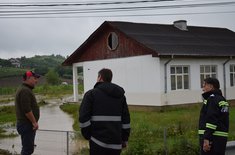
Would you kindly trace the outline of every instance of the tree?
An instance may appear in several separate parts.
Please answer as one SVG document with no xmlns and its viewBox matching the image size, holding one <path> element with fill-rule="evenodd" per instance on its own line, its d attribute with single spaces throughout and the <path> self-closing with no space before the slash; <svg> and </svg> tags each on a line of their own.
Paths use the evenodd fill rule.
<svg viewBox="0 0 235 155">
<path fill-rule="evenodd" d="M 60 83 L 60 81 L 58 73 L 56 73 L 54 69 L 50 69 L 46 75 L 45 76 L 48 84 L 56 85 Z"/>
<path fill-rule="evenodd" d="M 49 69 L 45 66 L 40 66 L 36 67 L 34 71 L 38 74 L 42 75 L 46 75 L 44 74 L 48 73 Z"/>
<path fill-rule="evenodd" d="M 5 67 L 12 67 L 12 65 L 10 61 L 9 60 L 1 59 L 0 60 L 0 66 Z"/>
</svg>

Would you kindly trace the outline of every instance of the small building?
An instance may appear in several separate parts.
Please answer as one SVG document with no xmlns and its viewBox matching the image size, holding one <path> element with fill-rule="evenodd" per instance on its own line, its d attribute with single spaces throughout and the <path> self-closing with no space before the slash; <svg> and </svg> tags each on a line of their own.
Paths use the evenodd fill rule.
<svg viewBox="0 0 235 155">
<path fill-rule="evenodd" d="M 20 68 L 21 66 L 20 60 L 15 58 L 10 58 L 9 60 L 14 67 Z"/>
<path fill-rule="evenodd" d="M 87 40 L 64 61 L 62 65 L 69 65 L 73 66 L 74 98 L 76 102 L 78 99 L 77 67 L 83 67 L 84 85 L 84 91 L 92 89 L 96 81 L 98 71 L 103 68 L 110 68 L 114 73 L 113 83 L 117 83 L 125 89 L 128 104 L 132 105 L 159 106 L 195 103 L 201 102 L 202 84 L 204 78 L 209 77 L 215 77 L 219 79 L 224 96 L 230 100 L 235 99 L 235 33 L 229 29 L 208 27 L 188 26 L 186 21 L 180 20 L 171 25 L 157 24 L 106 21 L 94 32 L 90 36 Z"/>
</svg>

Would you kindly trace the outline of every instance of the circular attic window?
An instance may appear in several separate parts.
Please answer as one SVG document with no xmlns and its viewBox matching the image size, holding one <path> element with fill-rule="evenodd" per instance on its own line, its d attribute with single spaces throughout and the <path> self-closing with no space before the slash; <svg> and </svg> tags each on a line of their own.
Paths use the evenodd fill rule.
<svg viewBox="0 0 235 155">
<path fill-rule="evenodd" d="M 115 50 L 117 48 L 118 44 L 118 37 L 116 33 L 115 32 L 111 32 L 108 37 L 108 46 L 111 50 Z"/>
</svg>

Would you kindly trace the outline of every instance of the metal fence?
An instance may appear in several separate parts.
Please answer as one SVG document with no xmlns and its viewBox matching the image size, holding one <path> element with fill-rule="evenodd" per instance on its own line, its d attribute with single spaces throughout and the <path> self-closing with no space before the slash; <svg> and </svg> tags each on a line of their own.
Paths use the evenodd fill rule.
<svg viewBox="0 0 235 155">
<path fill-rule="evenodd" d="M 71 131 L 67 131 L 47 130 L 38 130 L 36 134 L 35 143 L 35 148 L 34 155 L 74 155 L 87 154 L 88 152 L 89 147 L 88 142 L 81 138 L 81 136 L 80 132 Z M 13 154 L 20 154 L 21 148 L 21 143 L 20 136 L 15 133 L 17 132 L 13 130 L 11 131 L 17 135 L 17 136 L 12 138 L 8 138 L 0 139 L 0 148 L 6 150 L 7 150 Z"/>
</svg>

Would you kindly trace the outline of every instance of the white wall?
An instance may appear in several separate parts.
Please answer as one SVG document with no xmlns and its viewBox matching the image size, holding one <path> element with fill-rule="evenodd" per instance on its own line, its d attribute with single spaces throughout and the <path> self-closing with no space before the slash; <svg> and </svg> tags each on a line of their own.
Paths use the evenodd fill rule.
<svg viewBox="0 0 235 155">
<path fill-rule="evenodd" d="M 231 60 L 226 64 L 226 89 L 227 87 L 226 92 L 226 96 L 228 100 L 235 99 L 235 86 L 231 87 L 230 82 L 230 65 L 235 65 L 235 59 Z"/>
<path fill-rule="evenodd" d="M 163 82 L 161 83 L 162 101 L 162 105 L 171 105 L 189 103 L 194 103 L 201 102 L 201 95 L 202 91 L 200 85 L 200 65 L 216 65 L 217 67 L 217 77 L 220 82 L 222 92 L 224 90 L 223 65 L 223 63 L 228 59 L 180 59 L 174 58 L 168 63 L 167 68 L 167 92 L 165 95 L 164 90 L 164 84 Z M 170 75 L 170 66 L 173 65 L 184 65 L 189 66 L 189 76 L 190 82 L 189 80 L 190 85 L 188 90 L 171 90 Z M 229 74 L 229 64 L 234 63 L 234 60 L 230 60 L 226 65 L 226 85 L 229 91 L 228 93 L 227 91 L 227 98 L 230 99 L 235 99 L 235 93 L 234 95 L 235 89 L 233 88 L 228 88 L 230 87 Z M 162 59 L 160 63 L 161 65 L 161 81 L 165 81 L 164 80 L 164 64 L 170 59 Z"/>
<path fill-rule="evenodd" d="M 144 56 L 140 56 L 124 58 L 95 61 L 85 62 L 83 63 L 84 69 L 83 67 L 84 75 L 84 90 L 86 91 L 93 88 L 93 87 L 96 82 L 98 71 L 103 68 L 110 68 L 113 72 L 113 80 L 112 82 L 117 84 L 121 86 L 125 89 L 127 98 L 128 104 L 133 105 L 150 105 L 161 106 L 160 78 L 160 64 L 159 58 L 154 58 L 150 55 L 146 55 Z"/>
<path fill-rule="evenodd" d="M 165 93 L 164 65 L 169 59 L 161 59 L 161 60 L 157 57 L 153 57 L 150 55 L 146 55 L 144 56 L 140 56 L 124 58 L 104 60 L 95 61 L 79 63 L 73 65 L 83 66 L 84 76 L 84 91 L 87 91 L 92 88 L 96 82 L 98 71 L 103 68 L 110 68 L 113 72 L 113 80 L 112 82 L 117 84 L 124 88 L 126 92 L 127 101 L 129 105 L 144 105 L 155 106 L 172 105 L 188 103 L 197 103 L 202 101 L 201 95 L 202 91 L 200 85 L 200 65 L 217 65 L 217 78 L 219 79 L 222 92 L 224 90 L 223 64 L 228 59 L 184 59 L 174 58 L 168 63 L 167 68 L 167 93 Z M 170 75 L 170 66 L 183 65 L 189 66 L 189 80 L 190 85 L 188 90 L 171 90 Z M 235 87 L 230 87 L 230 64 L 235 64 L 235 60 L 230 60 L 225 64 L 226 70 L 226 89 L 227 99 L 235 99 Z"/>
</svg>

